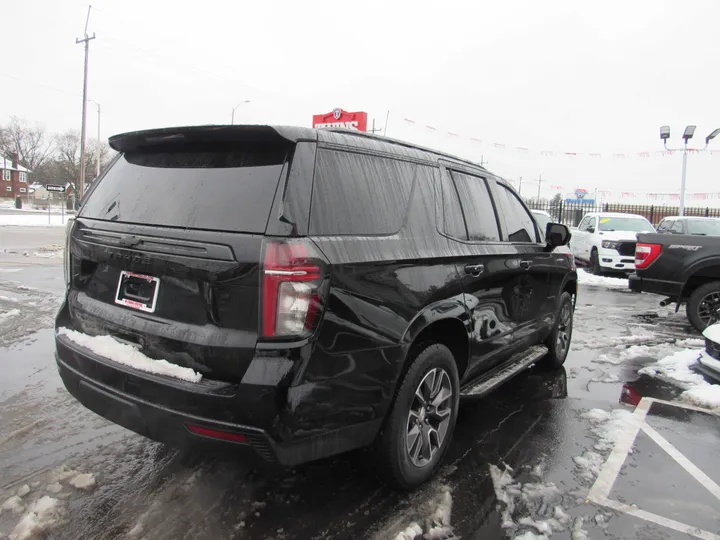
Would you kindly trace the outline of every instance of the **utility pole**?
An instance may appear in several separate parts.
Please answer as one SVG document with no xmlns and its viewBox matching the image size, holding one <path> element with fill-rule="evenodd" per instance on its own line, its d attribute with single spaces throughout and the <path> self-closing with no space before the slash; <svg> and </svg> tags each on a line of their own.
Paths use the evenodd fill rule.
<svg viewBox="0 0 720 540">
<path fill-rule="evenodd" d="M 76 191 L 77 195 L 77 200 L 80 201 L 84 193 L 85 173 L 85 158 L 86 126 L 87 87 L 88 79 L 88 68 L 89 46 L 89 41 L 95 38 L 95 33 L 89 38 L 87 31 L 89 20 L 91 6 L 90 4 L 88 11 L 83 39 L 76 39 L 76 44 L 84 43 L 85 52 L 83 93 L 82 117 L 81 140 L 80 175 Z"/>
<path fill-rule="evenodd" d="M 537 199 L 538 203 L 540 202 L 540 198 L 542 179 L 542 175 L 539 175 L 538 182 L 538 192 Z"/>
<path fill-rule="evenodd" d="M 522 197 L 522 176 L 520 176 L 519 179 L 519 186 L 518 191 L 520 196 Z"/>
<path fill-rule="evenodd" d="M 479 164 L 480 166 L 484 167 L 488 162 L 484 160 L 484 155 L 481 155 L 481 160 Z"/>
<path fill-rule="evenodd" d="M 390 111 L 388 110 L 386 114 L 386 121 L 383 130 L 383 136 L 386 136 L 387 134 L 387 128 L 389 121 Z"/>
<path fill-rule="evenodd" d="M 97 116 L 98 114 L 97 123 L 97 145 L 96 168 L 96 179 L 100 176 L 100 165 L 101 147 L 102 149 L 100 132 L 101 108 L 99 103 L 91 99 L 90 101 L 94 103 L 97 107 Z"/>
</svg>

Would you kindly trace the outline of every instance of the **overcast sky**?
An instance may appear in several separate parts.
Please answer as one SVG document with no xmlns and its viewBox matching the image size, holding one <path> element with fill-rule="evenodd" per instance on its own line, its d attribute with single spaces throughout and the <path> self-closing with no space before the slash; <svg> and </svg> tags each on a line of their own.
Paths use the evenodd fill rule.
<svg viewBox="0 0 720 540">
<path fill-rule="evenodd" d="M 639 192 L 679 190 L 681 156 L 617 159 L 612 154 L 660 151 L 659 125 L 670 124 L 675 147 L 687 123 L 699 126 L 693 142 L 702 147 L 705 135 L 720 125 L 717 23 L 720 19 L 719 1 L 606 1 L 593 3 L 572 1 L 354 2 L 95 0 L 88 30 L 98 36 L 90 45 L 89 97 L 102 104 L 102 138 L 128 130 L 186 124 L 229 123 L 231 109 L 243 100 L 251 100 L 236 110 L 236 123 L 274 123 L 310 126 L 312 113 L 325 113 L 336 107 L 365 111 L 383 127 L 387 110 L 391 111 L 387 134 L 478 160 L 483 156 L 491 170 L 517 182 L 523 176 L 523 193 L 537 191 L 537 176 L 543 175 L 543 193 L 560 184 L 567 193 L 577 187 Z M 88 4 L 70 0 L 6 0 L 2 12 L 5 67 L 0 71 L 0 123 L 13 115 L 44 124 L 51 132 L 80 128 L 83 50 L 74 39 L 82 36 Z M 688 170 L 688 192 L 720 192 L 720 153 L 691 155 Z M 551 157 L 513 151 L 514 146 L 562 153 Z M 97 128 L 95 105 L 89 103 L 88 133 L 93 137 Z M 563 152 L 604 153 L 603 159 L 566 157 Z M 507 145 L 505 150 L 469 142 L 469 137 Z M 445 135 L 449 130 L 466 138 Z M 720 151 L 720 136 L 713 147 Z M 402 119 L 416 120 L 415 127 Z"/>
</svg>

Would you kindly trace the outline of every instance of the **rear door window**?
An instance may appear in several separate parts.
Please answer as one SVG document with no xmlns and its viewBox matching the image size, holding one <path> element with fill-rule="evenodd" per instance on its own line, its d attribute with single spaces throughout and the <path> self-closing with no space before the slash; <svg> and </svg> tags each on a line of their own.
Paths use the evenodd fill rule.
<svg viewBox="0 0 720 540">
<path fill-rule="evenodd" d="M 467 240 L 472 241 L 500 241 L 500 236 L 497 218 L 486 180 L 482 178 L 464 173 L 452 171 L 452 176 L 462 208 L 467 228 Z"/>
<path fill-rule="evenodd" d="M 259 145 L 245 145 L 241 148 L 218 145 L 189 148 L 169 148 L 162 150 L 128 152 L 121 156 L 94 188 L 82 208 L 80 216 L 94 219 L 160 226 L 256 233 L 265 232 L 274 195 L 288 152 L 287 146 Z"/>
<path fill-rule="evenodd" d="M 310 222 L 310 233 L 314 235 L 389 235 L 398 233 L 404 221 L 418 165 L 412 163 L 381 157 L 333 150 L 321 149 L 318 153 L 312 198 Z"/>
<path fill-rule="evenodd" d="M 678 220 L 676 221 L 675 221 L 671 228 L 672 233 L 681 234 L 683 233 L 683 222 L 682 220 Z"/>
<path fill-rule="evenodd" d="M 519 198 L 505 186 L 498 184 L 498 200 L 500 212 L 505 221 L 507 229 L 508 241 L 516 243 L 538 243 L 538 237 L 535 223 L 530 213 L 521 202 Z"/>
</svg>

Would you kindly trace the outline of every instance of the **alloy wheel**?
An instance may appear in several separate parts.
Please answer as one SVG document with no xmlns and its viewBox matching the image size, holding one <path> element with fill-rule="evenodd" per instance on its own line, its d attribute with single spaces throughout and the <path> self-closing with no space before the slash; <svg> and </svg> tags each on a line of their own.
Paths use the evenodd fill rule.
<svg viewBox="0 0 720 540">
<path fill-rule="evenodd" d="M 711 292 L 702 298 L 698 305 L 697 312 L 699 318 L 705 326 L 709 326 L 714 323 L 720 321 L 720 292 Z"/>
<path fill-rule="evenodd" d="M 444 442 L 450 423 L 452 411 L 453 393 L 450 376 L 443 368 L 434 368 L 427 373 L 418 386 L 414 394 L 407 420 L 406 449 L 413 465 L 422 468 L 432 461 Z"/>
</svg>

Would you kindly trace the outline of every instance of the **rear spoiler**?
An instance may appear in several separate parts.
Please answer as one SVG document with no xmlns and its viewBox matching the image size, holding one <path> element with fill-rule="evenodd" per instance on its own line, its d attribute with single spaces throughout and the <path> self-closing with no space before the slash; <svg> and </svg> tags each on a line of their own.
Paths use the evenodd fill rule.
<svg viewBox="0 0 720 540">
<path fill-rule="evenodd" d="M 197 126 L 177 127 L 130 132 L 109 137 L 109 145 L 113 150 L 123 153 L 130 151 L 146 149 L 159 146 L 192 143 L 223 142 L 265 142 L 274 143 L 289 142 L 294 143 L 301 140 L 312 141 L 317 141 L 317 132 L 309 128 L 280 126 L 248 125 L 210 125 L 206 126 Z"/>
</svg>

